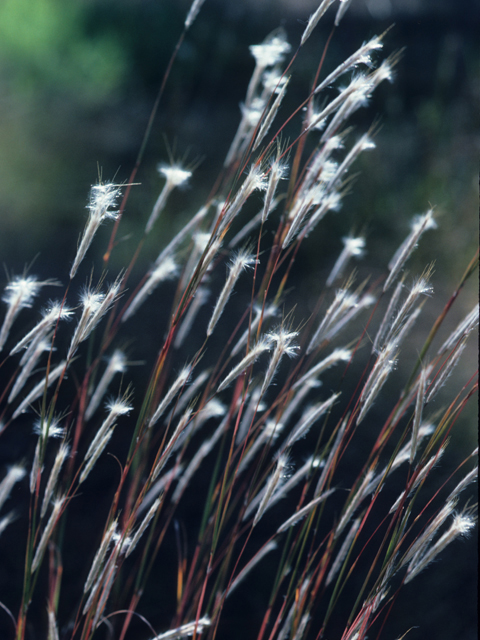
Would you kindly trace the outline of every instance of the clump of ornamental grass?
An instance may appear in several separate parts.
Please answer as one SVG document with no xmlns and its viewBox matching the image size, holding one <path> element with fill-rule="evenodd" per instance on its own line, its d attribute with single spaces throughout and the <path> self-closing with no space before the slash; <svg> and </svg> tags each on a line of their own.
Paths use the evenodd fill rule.
<svg viewBox="0 0 480 640">
<path fill-rule="evenodd" d="M 440 466 L 460 413 L 478 388 L 474 374 L 443 408 L 437 399 L 478 325 L 478 307 L 471 311 L 436 351 L 432 346 L 453 303 L 477 265 L 475 256 L 431 329 L 407 379 L 399 382 L 396 365 L 435 284 L 432 265 L 417 277 L 408 272 L 408 262 L 418 243 L 437 226 L 434 209 L 412 219 L 410 232 L 385 267 L 382 281 L 356 281 L 351 259 L 361 257 L 367 244 L 364 236 L 347 235 L 312 316 L 298 318 L 289 279 L 297 254 L 321 232 L 323 218 L 339 210 L 358 156 L 375 146 L 372 132 L 355 138 L 348 122 L 383 81 L 391 81 L 398 53 L 382 59 L 383 35 L 372 37 L 335 69 L 326 70 L 328 55 L 319 65 L 315 80 L 292 114 L 282 110 L 293 63 L 331 5 L 335 7 L 337 28 L 349 2 L 322 1 L 307 22 L 299 43 L 292 47 L 281 29 L 250 49 L 256 63 L 241 110 L 241 121 L 211 194 L 176 236 L 162 243 L 157 260 L 137 282 L 132 275 L 133 262 L 141 263 L 141 244 L 153 233 L 174 189 L 195 180 L 194 172 L 178 163 L 158 165 L 163 184 L 151 212 L 145 212 L 145 236 L 123 272 L 111 274 L 108 265 L 136 169 L 127 185 L 100 183 L 91 188 L 89 215 L 61 295 L 35 310 L 34 300 L 48 283 L 28 274 L 10 279 L 2 299 L 6 310 L 0 333 L 3 366 L 15 372 L 4 382 L 1 400 L 2 435 L 28 426 L 28 455 L 2 470 L 0 534 L 16 523 L 22 543 L 12 550 L 13 583 L 22 585 L 16 602 L 1 594 L 10 637 L 151 639 L 248 637 L 274 640 L 329 637 L 358 640 L 379 632 L 395 612 L 395 600 L 422 573 L 434 580 L 444 549 L 470 533 L 475 526 L 476 508 L 463 495 L 476 478 L 475 451 L 454 470 Z M 154 307 L 168 325 L 149 338 L 148 380 L 143 387 L 132 385 L 137 317 Z M 110 219 L 114 225 L 100 278 L 89 262 L 90 246 L 99 227 Z M 242 589 L 253 589 L 256 614 L 243 613 L 239 630 L 229 623 L 233 602 Z M 187 17 L 182 41 L 203 3 L 195 0 Z M 285 122 L 297 123 L 296 138 L 283 137 Z M 254 588 L 261 576 L 263 592 Z"/>
</svg>

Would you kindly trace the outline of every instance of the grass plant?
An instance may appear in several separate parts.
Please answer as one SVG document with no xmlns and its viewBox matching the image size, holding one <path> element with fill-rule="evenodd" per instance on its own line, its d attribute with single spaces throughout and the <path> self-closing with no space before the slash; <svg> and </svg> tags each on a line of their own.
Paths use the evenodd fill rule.
<svg viewBox="0 0 480 640">
<path fill-rule="evenodd" d="M 466 260 L 462 277 L 428 332 L 423 346 L 402 377 L 396 367 L 433 294 L 435 275 L 432 263 L 419 275 L 408 273 L 408 262 L 418 243 L 438 226 L 434 208 L 411 219 L 411 230 L 378 278 L 360 280 L 351 264 L 369 247 L 363 232 L 349 235 L 309 314 L 300 317 L 292 277 L 303 247 L 321 233 L 323 219 L 340 209 L 359 156 L 374 147 L 375 127 L 359 137 L 350 127 L 350 119 L 383 81 L 392 81 L 400 53 L 381 58 L 386 34 L 373 36 L 336 68 L 328 70 L 328 45 L 349 3 L 323 0 L 307 22 L 300 42 L 292 47 L 281 28 L 250 49 L 256 63 L 243 103 L 239 126 L 209 197 L 174 238 L 161 238 L 156 261 L 136 280 L 143 246 L 152 236 L 173 191 L 188 183 L 195 187 L 195 169 L 175 159 L 158 166 L 163 185 L 130 263 L 118 274 L 108 267 L 149 133 L 177 53 L 203 2 L 194 1 L 162 85 L 142 147 L 128 184 L 100 181 L 91 190 L 86 224 L 69 272 L 53 283 L 27 273 L 10 277 L 3 294 L 5 313 L 1 330 L 1 438 L 24 434 L 27 454 L 0 472 L 0 535 L 7 541 L 10 527 L 20 532 L 11 548 L 12 592 L 1 597 L 6 638 L 90 639 L 251 638 L 262 640 L 383 637 L 384 624 L 396 616 L 396 598 L 425 572 L 434 580 L 444 548 L 473 531 L 477 507 L 466 496 L 476 477 L 476 450 L 453 468 L 443 462 L 465 406 L 478 391 L 475 371 L 445 405 L 440 389 L 457 381 L 453 374 L 478 324 L 478 307 L 472 310 L 452 333 L 442 334 L 448 313 L 477 266 L 478 254 Z M 294 64 L 327 10 L 338 12 L 310 89 L 291 114 L 282 107 Z M 148 338 L 150 359 L 139 367 L 134 354 L 140 315 L 153 313 L 158 330 Z M 91 264 L 91 245 L 101 224 L 113 224 L 102 264 Z M 232 602 L 251 590 L 256 603 L 242 615 L 233 614 Z"/>
</svg>

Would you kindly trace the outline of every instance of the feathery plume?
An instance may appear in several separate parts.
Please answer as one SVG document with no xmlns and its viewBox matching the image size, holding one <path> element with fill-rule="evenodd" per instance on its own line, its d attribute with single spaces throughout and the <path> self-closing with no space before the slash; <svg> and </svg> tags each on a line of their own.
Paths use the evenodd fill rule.
<svg viewBox="0 0 480 640">
<path fill-rule="evenodd" d="M 34 387 L 17 408 L 13 414 L 12 418 L 15 419 L 25 411 L 31 403 L 39 397 L 51 384 L 57 380 L 65 369 L 67 364 L 66 361 L 61 361 L 59 365 L 49 372 L 48 376 L 41 381 Z"/>
<path fill-rule="evenodd" d="M 285 77 L 277 96 L 268 112 L 265 116 L 258 132 L 253 148 L 254 151 L 259 145 L 265 136 L 267 134 L 284 98 L 290 77 Z"/>
<path fill-rule="evenodd" d="M 425 392 L 427 381 L 428 369 L 423 368 L 420 375 L 418 388 L 416 402 L 414 420 L 412 429 L 410 463 L 413 464 L 417 449 L 418 441 L 418 435 L 422 417 L 423 409 L 425 401 Z"/>
<path fill-rule="evenodd" d="M 0 510 L 8 498 L 12 490 L 16 483 L 21 481 L 26 475 L 26 471 L 23 466 L 19 465 L 13 465 L 9 467 L 6 475 L 0 483 Z"/>
<path fill-rule="evenodd" d="M 289 478 L 281 483 L 274 492 L 265 510 L 269 509 L 282 499 L 307 476 L 323 465 L 322 461 L 317 458 L 310 456 L 304 464 Z"/>
<path fill-rule="evenodd" d="M 251 45 L 249 48 L 251 55 L 255 58 L 256 64 L 253 74 L 248 87 L 245 103 L 248 107 L 251 105 L 253 99 L 262 75 L 266 69 L 282 63 L 286 55 L 292 49 L 286 38 L 286 34 L 283 29 L 277 29 L 264 40 L 264 42 L 258 45 Z M 225 163 L 230 163 L 235 154 L 228 154 L 232 156 Z"/>
<path fill-rule="evenodd" d="M 46 512 L 52 496 L 56 488 L 59 474 L 62 466 L 69 454 L 70 448 L 66 442 L 62 442 L 56 455 L 54 462 L 45 491 L 41 509 L 41 517 L 43 518 Z"/>
<path fill-rule="evenodd" d="M 354 256 L 357 257 L 361 257 L 364 253 L 365 239 L 361 237 L 355 238 L 349 236 L 342 238 L 345 247 L 340 254 L 326 282 L 326 286 L 331 286 L 335 280 L 339 278 L 343 272 L 350 258 Z"/>
<path fill-rule="evenodd" d="M 90 201 L 87 207 L 89 211 L 89 216 L 82 238 L 78 247 L 76 256 L 70 272 L 70 280 L 74 277 L 82 260 L 83 260 L 96 232 L 101 224 L 106 219 L 111 219 L 116 220 L 119 214 L 117 210 L 113 212 L 111 208 L 115 206 L 121 193 L 119 186 L 112 183 L 100 184 L 92 186 L 90 194 Z"/>
<path fill-rule="evenodd" d="M 125 373 L 127 361 L 125 354 L 120 349 L 116 349 L 110 358 L 107 366 L 91 398 L 85 414 L 85 420 L 88 421 L 93 416 L 106 392 L 111 381 L 116 373 Z"/>
<path fill-rule="evenodd" d="M 67 360 L 70 360 L 76 351 L 80 343 L 87 338 L 90 333 L 89 327 L 91 326 L 90 321 L 94 319 L 100 310 L 105 299 L 105 294 L 87 289 L 81 294 L 82 313 L 72 339 L 68 353 Z"/>
<path fill-rule="evenodd" d="M 207 205 L 203 206 L 191 220 L 183 226 L 176 235 L 164 249 L 159 254 L 155 262 L 155 266 L 158 266 L 164 263 L 165 259 L 173 254 L 176 248 L 198 227 L 205 217 L 210 207 L 210 203 L 207 203 Z"/>
<path fill-rule="evenodd" d="M 262 321 L 275 316 L 277 314 L 278 308 L 276 304 L 270 304 L 263 310 L 255 304 L 253 310 L 255 314 L 251 322 L 231 351 L 231 356 L 236 356 L 247 343 L 248 337 L 256 334 L 261 318 Z"/>
<path fill-rule="evenodd" d="M 84 459 L 86 463 L 91 457 L 99 458 L 96 454 L 97 449 L 102 442 L 105 447 L 108 441 L 104 441 L 104 437 L 108 432 L 110 434 L 109 439 L 113 433 L 116 419 L 121 415 L 127 415 L 134 407 L 129 406 L 126 399 L 119 398 L 108 402 L 107 405 L 109 412 L 107 417 L 102 424 L 91 442 Z"/>
<path fill-rule="evenodd" d="M 344 315 L 358 304 L 358 295 L 350 292 L 346 289 L 341 289 L 336 292 L 334 301 L 327 310 L 324 318 L 315 332 L 307 349 L 307 354 L 309 353 L 323 341 L 330 330 L 341 320 Z"/>
<path fill-rule="evenodd" d="M 177 378 L 164 397 L 153 414 L 149 422 L 149 427 L 152 427 L 159 419 L 167 407 L 176 395 L 186 384 L 193 370 L 193 365 L 186 365 L 181 371 Z"/>
<path fill-rule="evenodd" d="M 298 380 L 292 387 L 294 390 L 303 386 L 308 381 L 314 378 L 316 379 L 319 374 L 325 371 L 332 366 L 339 362 L 348 362 L 352 356 L 352 350 L 342 348 L 338 348 L 316 365 L 310 369 L 302 376 Z"/>
<path fill-rule="evenodd" d="M 423 276 L 415 280 L 407 297 L 394 318 L 385 336 L 385 343 L 394 342 L 398 347 L 400 334 L 420 295 L 430 296 L 433 290 L 428 281 L 432 270 L 430 268 L 425 271 Z"/>
<path fill-rule="evenodd" d="M 34 340 L 38 341 L 44 339 L 51 329 L 53 324 L 55 324 L 58 320 L 70 318 L 74 311 L 58 302 L 52 302 L 48 308 L 42 312 L 43 318 L 22 340 L 21 339 L 11 351 L 9 355 L 13 355 L 25 347 Z"/>
<path fill-rule="evenodd" d="M 147 279 L 125 311 L 122 318 L 122 322 L 124 322 L 134 314 L 145 300 L 161 282 L 172 278 L 176 276 L 178 272 L 178 267 L 172 257 L 167 256 L 163 262 L 156 264 Z"/>
<path fill-rule="evenodd" d="M 166 181 L 164 186 L 155 204 L 146 226 L 145 233 L 148 234 L 152 228 L 166 204 L 168 198 L 174 188 L 185 185 L 192 175 L 191 171 L 182 168 L 179 164 L 167 165 L 159 164 L 157 168 L 159 173 L 165 177 Z"/>
<path fill-rule="evenodd" d="M 463 513 L 455 515 L 452 523 L 448 531 L 443 534 L 440 539 L 421 555 L 418 559 L 414 557 L 410 563 L 405 581 L 407 583 L 419 574 L 443 549 L 460 536 L 464 536 L 468 534 L 474 526 L 475 522 L 474 518 Z"/>
<path fill-rule="evenodd" d="M 302 35 L 301 42 L 301 46 L 303 46 L 315 28 L 321 18 L 330 6 L 336 0 L 322 0 L 319 6 L 315 12 L 310 16 L 306 27 Z"/>
<path fill-rule="evenodd" d="M 157 481 L 152 484 L 150 489 L 145 496 L 138 509 L 137 515 L 139 515 L 148 509 L 157 497 L 162 494 L 166 487 L 170 485 L 174 480 L 184 472 L 184 467 L 180 464 L 176 464 L 172 469 L 167 472 Z"/>
<path fill-rule="evenodd" d="M 286 449 L 290 448 L 294 443 L 305 436 L 308 432 L 310 428 L 323 414 L 327 412 L 339 396 L 341 393 L 335 393 L 327 400 L 317 404 L 307 409 L 298 424 L 293 430 L 283 448 Z"/>
<path fill-rule="evenodd" d="M 235 256 L 229 266 L 229 273 L 225 284 L 219 296 L 207 329 L 207 336 L 211 335 L 224 309 L 234 287 L 242 271 L 252 266 L 258 262 L 253 255 L 248 252 L 248 249 L 244 249 Z"/>
<path fill-rule="evenodd" d="M 85 456 L 85 466 L 79 478 L 79 485 L 83 483 L 88 476 L 113 435 L 115 425 L 108 429 L 102 432 L 102 437 L 96 439 L 94 448 L 90 447 L 87 453 L 89 457 Z"/>
<path fill-rule="evenodd" d="M 455 500 L 447 500 L 442 508 L 425 528 L 423 532 L 418 535 L 410 546 L 408 550 L 399 563 L 399 569 L 414 559 L 419 557 L 428 545 L 444 523 L 454 511 L 457 501 Z"/>
<path fill-rule="evenodd" d="M 254 527 L 262 517 L 272 496 L 282 479 L 286 467 L 288 463 L 288 457 L 285 453 L 279 456 L 274 472 L 267 483 L 259 506 L 252 525 Z"/>
<path fill-rule="evenodd" d="M 155 481 L 161 471 L 167 462 L 175 446 L 184 432 L 192 416 L 192 411 L 189 407 L 184 413 L 178 423 L 176 428 L 167 445 L 166 445 L 153 469 L 151 476 L 151 482 Z"/>
<path fill-rule="evenodd" d="M 360 47 L 323 80 L 315 89 L 315 93 L 319 93 L 334 82 L 345 73 L 356 68 L 361 64 L 371 68 L 372 62 L 372 53 L 383 48 L 383 45 L 381 36 L 374 36 Z"/>
<path fill-rule="evenodd" d="M 471 482 L 475 481 L 478 477 L 478 466 L 476 466 L 462 479 L 452 491 L 447 498 L 447 501 L 454 500 Z"/>
<path fill-rule="evenodd" d="M 352 547 L 356 534 L 361 523 L 361 519 L 357 518 L 352 524 L 348 533 L 345 538 L 345 539 L 340 548 L 327 576 L 326 583 L 326 587 L 330 584 L 337 574 L 340 569 L 340 567 Z"/>
<path fill-rule="evenodd" d="M 217 391 L 221 391 L 225 388 L 251 365 L 255 362 L 260 355 L 265 351 L 271 350 L 272 346 L 272 338 L 268 335 L 260 338 L 256 344 L 251 348 L 249 352 L 232 370 L 224 379 L 220 384 Z"/>
<path fill-rule="evenodd" d="M 6 303 L 8 307 L 0 332 L 0 352 L 3 347 L 8 337 L 12 325 L 14 321 L 21 309 L 30 307 L 33 300 L 38 294 L 42 286 L 49 282 L 39 282 L 35 276 L 21 277 L 17 276 L 6 286 L 2 301 Z"/>
<path fill-rule="evenodd" d="M 283 425 L 272 420 L 270 420 L 265 425 L 261 433 L 257 435 L 250 447 L 243 456 L 238 467 L 238 474 L 242 473 L 248 467 L 250 463 L 264 446 L 268 444 L 272 444 L 278 436 L 283 431 Z"/>
<path fill-rule="evenodd" d="M 417 488 L 421 484 L 432 469 L 436 465 L 443 455 L 445 450 L 446 444 L 445 444 L 422 466 L 416 475 L 412 485 L 401 493 L 390 509 L 388 513 L 394 513 L 403 500 Z M 416 472 L 418 470 L 417 466 Z"/>
<path fill-rule="evenodd" d="M 339 5 L 335 19 L 335 26 L 338 27 L 342 18 L 351 2 L 351 0 L 339 0 Z"/>
<path fill-rule="evenodd" d="M 411 232 L 397 250 L 388 265 L 390 272 L 383 289 L 385 293 L 388 289 L 416 247 L 423 233 L 429 229 L 436 229 L 437 225 L 433 216 L 433 210 L 429 209 L 423 216 L 417 216 L 413 219 L 411 227 Z"/>
<path fill-rule="evenodd" d="M 285 531 L 289 528 L 297 523 L 301 519 L 313 510 L 319 503 L 324 501 L 328 497 L 336 490 L 334 489 L 330 489 L 325 492 L 316 498 L 315 498 L 302 508 L 300 509 L 277 529 L 277 534 Z"/>
<path fill-rule="evenodd" d="M 251 167 L 242 185 L 231 202 L 225 205 L 221 213 L 221 217 L 217 232 L 218 236 L 222 235 L 224 231 L 230 224 L 239 212 L 247 200 L 255 190 L 266 190 L 267 184 L 265 174 L 260 165 L 253 164 Z"/>
<path fill-rule="evenodd" d="M 272 356 L 265 376 L 261 391 L 261 395 L 263 395 L 272 381 L 274 377 L 283 356 L 295 357 L 298 345 L 292 344 L 294 338 L 298 336 L 298 332 L 289 332 L 284 326 L 280 326 L 276 331 L 273 331 L 267 335 L 271 342 L 275 343 Z"/>
<path fill-rule="evenodd" d="M 211 438 L 204 442 L 192 459 L 189 465 L 182 473 L 171 499 L 174 504 L 178 502 L 183 493 L 188 486 L 190 481 L 204 459 L 209 454 L 216 444 L 225 430 L 226 425 L 228 424 L 229 416 L 227 415 L 223 419 Z"/>
<path fill-rule="evenodd" d="M 402 292 L 403 286 L 403 279 L 397 283 L 397 284 L 381 323 L 374 340 L 372 348 L 372 353 L 378 353 L 385 344 L 385 336 L 391 324 L 393 316 L 394 316 L 398 301 Z"/>
<path fill-rule="evenodd" d="M 262 547 L 262 548 L 252 559 L 239 573 L 233 581 L 230 586 L 226 597 L 230 596 L 231 594 L 239 585 L 260 561 L 269 553 L 277 548 L 277 543 L 274 541 L 270 541 Z"/>
<path fill-rule="evenodd" d="M 115 519 L 110 525 L 103 537 L 99 548 L 96 553 L 90 570 L 85 583 L 83 592 L 87 593 L 98 575 L 101 568 L 109 547 L 117 530 L 117 522 Z"/>
<path fill-rule="evenodd" d="M 4 530 L 15 520 L 15 516 L 14 512 L 11 512 L 4 516 L 0 519 L 0 536 L 1 536 Z"/>
<path fill-rule="evenodd" d="M 37 547 L 32 563 L 31 570 L 33 574 L 40 565 L 42 559 L 48 542 L 59 517 L 66 498 L 62 497 L 55 500 L 52 512 L 43 532 Z"/>
<path fill-rule="evenodd" d="M 374 477 L 374 469 L 369 469 L 362 481 L 351 497 L 335 530 L 335 539 L 339 536 L 350 519 L 364 498 L 371 493 L 375 489 L 372 486 L 372 481 Z"/>
<path fill-rule="evenodd" d="M 174 345 L 175 349 L 180 347 L 189 333 L 198 313 L 200 309 L 207 301 L 210 295 L 210 291 L 203 286 L 199 286 L 191 303 L 190 304 L 181 324 L 175 337 Z"/>
<path fill-rule="evenodd" d="M 426 397 L 425 403 L 431 402 L 444 384 L 458 363 L 465 348 L 468 336 L 465 336 L 452 352 L 449 355 L 447 361 L 443 363 L 442 367 L 428 393 Z"/>
<path fill-rule="evenodd" d="M 479 323 L 479 315 L 480 309 L 477 303 L 472 310 L 450 335 L 437 352 L 438 355 L 441 355 L 448 351 L 451 351 L 460 340 L 462 338 L 467 336 Z"/>
<path fill-rule="evenodd" d="M 274 205 L 274 198 L 277 187 L 280 180 L 285 179 L 287 172 L 289 166 L 281 162 L 281 157 L 280 148 L 278 145 L 277 150 L 277 157 L 272 163 L 268 177 L 268 181 L 264 201 L 264 206 L 261 215 L 261 221 L 263 225 Z"/>
<path fill-rule="evenodd" d="M 184 23 L 185 29 L 189 29 L 193 23 L 197 16 L 205 0 L 193 0 L 193 1 Z"/>
<path fill-rule="evenodd" d="M 16 380 L 12 388 L 8 398 L 8 403 L 12 402 L 21 390 L 34 369 L 42 353 L 50 350 L 51 346 L 50 340 L 52 336 L 51 335 L 46 339 L 42 339 L 38 341 L 36 339 L 30 344 L 35 347 L 31 352 Z M 30 352 L 30 346 L 28 350 Z"/>
<path fill-rule="evenodd" d="M 131 541 L 128 547 L 125 557 L 128 557 L 134 549 L 148 526 L 150 522 L 155 515 L 159 507 L 162 502 L 162 497 L 156 499 L 154 503 L 140 524 L 137 530 L 133 536 Z"/>
</svg>

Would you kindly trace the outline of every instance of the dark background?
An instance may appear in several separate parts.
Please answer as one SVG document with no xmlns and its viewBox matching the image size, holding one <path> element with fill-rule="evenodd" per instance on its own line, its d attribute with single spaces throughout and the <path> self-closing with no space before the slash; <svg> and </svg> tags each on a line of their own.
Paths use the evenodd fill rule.
<svg viewBox="0 0 480 640">
<path fill-rule="evenodd" d="M 83 223 L 89 187 L 97 181 L 99 166 L 105 180 L 126 181 L 133 166 L 158 88 L 181 30 L 190 2 L 135 0 L 100 1 L 6 0 L 0 5 L 0 256 L 7 272 L 17 274 L 34 259 L 32 271 L 44 279 L 68 272 Z M 477 225 L 479 122 L 479 8 L 475 2 L 396 0 L 354 1 L 329 47 L 325 68 L 327 73 L 366 40 L 394 25 L 384 40 L 386 54 L 405 47 L 393 85 L 381 85 L 368 108 L 354 115 L 355 134 L 359 135 L 377 118 L 381 126 L 375 137 L 377 149 L 363 156 L 353 169 L 360 173 L 340 212 L 326 218 L 321 229 L 303 245 L 304 258 L 297 263 L 295 284 L 299 319 L 309 313 L 341 247 L 341 237 L 354 229 L 367 228 L 367 254 L 359 266 L 360 274 L 379 275 L 408 229 L 411 216 L 436 204 L 440 230 L 428 233 L 408 266 L 416 273 L 435 258 L 434 297 L 425 310 L 417 341 L 408 347 L 414 357 L 429 327 L 447 300 L 479 242 Z M 162 183 L 155 170 L 157 162 L 168 160 L 168 148 L 192 162 L 202 158 L 188 189 L 174 196 L 144 248 L 135 275 L 139 279 L 166 241 L 203 203 L 220 169 L 239 120 L 239 108 L 254 65 L 247 46 L 261 42 L 269 32 L 282 24 L 295 47 L 315 1 L 207 0 L 177 57 L 145 154 L 120 230 L 121 242 L 113 253 L 111 267 L 115 274 L 131 257 Z M 476 543 L 474 535 L 469 541 L 453 544 L 436 564 L 402 590 L 382 637 L 396 638 L 414 625 L 407 638 L 476 638 Z M 329 12 L 308 42 L 297 65 L 286 102 L 286 112 L 306 97 L 333 20 Z M 227 608 L 225 637 L 248 637 L 256 627 L 255 609 L 262 596 L 261 579 L 257 589 L 238 591 L 238 608 Z M 472 406 L 464 415 L 452 447 L 459 462 L 472 449 L 476 440 L 476 409 Z M 473 278 L 452 311 L 449 326 L 454 326 L 476 301 L 478 284 Z M 100 231 L 84 265 L 85 279 L 93 262 L 99 268 L 111 228 L 109 223 Z M 0 585 L 4 593 L 13 570 L 3 549 Z M 472 341 L 461 376 L 473 370 L 478 353 Z M 17 449 L 10 442 L 8 456 L 4 445 L 2 464 L 10 464 L 9 454 Z M 146 337 L 157 328 L 148 323 L 137 331 Z M 141 358 L 149 351 L 148 339 L 139 348 Z M 166 587 L 159 582 L 156 592 L 160 600 Z M 86 545 L 91 532 L 87 524 L 83 532 Z M 155 604 L 147 601 L 144 606 L 153 612 Z M 160 617 L 159 631 L 169 624 Z M 42 636 L 32 628 L 32 639 Z"/>
</svg>

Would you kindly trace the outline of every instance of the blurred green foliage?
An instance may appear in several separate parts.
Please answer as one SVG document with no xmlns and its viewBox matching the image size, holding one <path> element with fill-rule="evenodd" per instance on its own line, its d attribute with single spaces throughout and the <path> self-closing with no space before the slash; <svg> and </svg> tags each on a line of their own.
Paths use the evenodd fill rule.
<svg viewBox="0 0 480 640">
<path fill-rule="evenodd" d="M 118 88 L 124 77 L 127 66 L 127 58 L 118 37 L 113 33 L 98 33 L 90 38 L 86 32 L 90 8 L 90 3 L 68 2 L 61 0 L 3 0 L 0 4 L 0 54 L 3 76 L 7 75 L 12 91 L 21 92 L 25 98 L 37 92 L 73 92 L 79 102 L 100 102 L 114 90 Z"/>
</svg>

